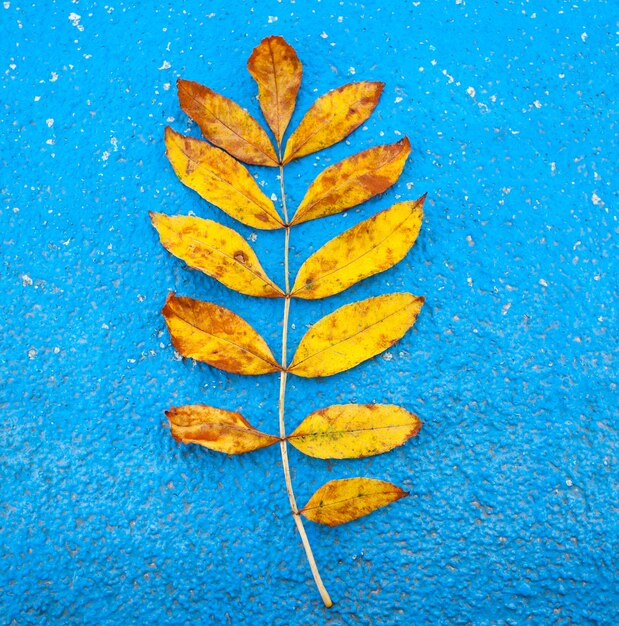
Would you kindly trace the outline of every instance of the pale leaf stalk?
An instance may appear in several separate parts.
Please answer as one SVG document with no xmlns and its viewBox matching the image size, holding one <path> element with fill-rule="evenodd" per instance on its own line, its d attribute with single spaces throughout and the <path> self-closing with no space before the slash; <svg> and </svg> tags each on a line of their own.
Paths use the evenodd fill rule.
<svg viewBox="0 0 619 626">
<path fill-rule="evenodd" d="M 284 476 L 289 500 L 294 520 L 302 542 L 317 588 L 326 607 L 331 607 L 333 603 L 322 581 L 296 502 L 291 479 L 286 438 L 285 417 L 285 398 L 287 375 L 287 344 L 288 322 L 290 306 L 289 252 L 290 227 L 288 220 L 285 191 L 283 165 L 280 165 L 280 185 L 285 227 L 284 262 L 286 296 L 285 294 L 282 335 L 282 349 L 279 400 L 279 416 L 280 446 Z"/>
</svg>

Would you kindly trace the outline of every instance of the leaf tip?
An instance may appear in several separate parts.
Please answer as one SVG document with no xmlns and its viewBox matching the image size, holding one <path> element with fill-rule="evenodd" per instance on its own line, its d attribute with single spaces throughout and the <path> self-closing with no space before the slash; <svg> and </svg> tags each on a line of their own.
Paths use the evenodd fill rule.
<svg viewBox="0 0 619 626">
<path fill-rule="evenodd" d="M 178 299 L 176 297 L 176 292 L 172 291 L 170 291 L 166 297 L 166 300 L 164 304 L 163 310 L 167 307 L 170 301 Z"/>
<path fill-rule="evenodd" d="M 148 214 L 152 224 L 155 228 L 157 227 L 157 223 L 160 222 L 163 217 L 165 217 L 164 214 L 158 212 L 152 211 L 148 211 Z"/>
<path fill-rule="evenodd" d="M 187 84 L 191 82 L 187 80 L 180 77 L 178 77 L 176 81 L 177 92 L 179 92 L 187 86 Z"/>
<path fill-rule="evenodd" d="M 168 142 L 172 139 L 181 135 L 177 132 L 170 126 L 168 125 L 167 124 L 164 130 L 164 137 L 166 145 L 167 148 L 168 146 Z"/>
<path fill-rule="evenodd" d="M 278 41 L 282 43 L 287 43 L 284 38 L 280 35 L 271 35 L 262 39 L 259 45 L 265 43 L 269 43 L 273 41 Z"/>
<path fill-rule="evenodd" d="M 177 415 L 178 411 L 177 407 L 171 406 L 169 409 L 164 411 L 164 413 L 170 424 L 171 425 L 174 418 Z"/>
</svg>

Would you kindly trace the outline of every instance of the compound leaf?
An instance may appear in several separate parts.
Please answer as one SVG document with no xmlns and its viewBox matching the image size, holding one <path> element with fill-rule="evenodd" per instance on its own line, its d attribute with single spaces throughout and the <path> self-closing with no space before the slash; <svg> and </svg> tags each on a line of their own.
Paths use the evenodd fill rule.
<svg viewBox="0 0 619 626">
<path fill-rule="evenodd" d="M 223 149 L 234 157 L 246 163 L 255 165 L 278 166 L 278 158 L 266 132 L 258 122 L 240 106 L 231 100 L 196 82 L 178 79 L 177 83 L 178 95 L 181 108 L 188 116 L 195 120 L 207 140 Z"/>
<path fill-rule="evenodd" d="M 287 127 L 295 107 L 297 94 L 300 87 L 302 76 L 302 66 L 293 48 L 280 36 L 271 36 L 262 40 L 260 44 L 254 49 L 248 61 L 248 70 L 258 85 L 260 105 L 264 116 L 276 139 L 278 146 L 281 146 L 282 138 Z"/>
<path fill-rule="evenodd" d="M 415 296 L 409 293 L 396 293 L 371 298 L 344 306 L 323 318 L 313 325 L 301 340 L 288 371 L 300 377 L 320 377 L 332 375 L 349 369 L 389 348 L 400 339 L 414 323 L 423 304 L 424 298 Z"/>
<path fill-rule="evenodd" d="M 377 214 L 346 231 L 326 244 L 306 260 L 298 272 L 292 291 L 293 296 L 304 299 L 318 299 L 339 293 L 363 279 L 388 269 L 403 259 L 414 244 L 421 226 L 425 195 L 416 201 L 403 202 Z"/>
<path fill-rule="evenodd" d="M 363 81 L 345 85 L 331 91 L 317 99 L 301 121 L 298 127 L 287 141 L 283 163 L 287 163 L 330 146 L 342 140 L 369 118 L 377 104 L 384 86 L 383 82 L 375 82 Z"/>
<path fill-rule="evenodd" d="M 362 203 L 388 189 L 399 179 L 410 150 L 410 141 L 405 138 L 395 143 L 373 147 L 345 159 L 325 169 L 312 183 L 297 210 L 291 224 L 296 224 L 335 214 Z"/>
<path fill-rule="evenodd" d="M 261 266 L 255 253 L 244 238 L 234 230 L 210 220 L 187 216 L 170 216 L 160 213 L 150 212 L 151 221 L 159 233 L 162 245 L 171 253 L 184 261 L 190 266 L 216 279 L 228 287 L 246 295 L 271 298 L 284 296 L 283 291 L 269 279 Z"/>
<path fill-rule="evenodd" d="M 172 407 L 166 413 L 174 439 L 183 443 L 193 443 L 201 445 L 212 450 L 229 454 L 242 454 L 269 446 L 280 440 L 279 438 L 259 431 L 249 424 L 240 413 L 228 411 L 204 405 L 199 404 L 179 407 Z"/>
<path fill-rule="evenodd" d="M 176 297 L 174 293 L 170 293 L 162 310 L 175 348 L 182 356 L 199 360 L 219 369 L 236 374 L 253 375 L 269 373 L 281 370 L 264 339 L 244 320 L 231 311 L 215 304 L 186 297 Z"/>
<path fill-rule="evenodd" d="M 288 438 L 292 445 L 306 455 L 317 458 L 330 459 L 359 458 L 381 454 L 401 445 L 418 433 L 421 427 L 421 421 L 417 416 L 396 405 L 368 404 L 364 405 L 355 404 L 333 405 L 309 414 Z"/>
<path fill-rule="evenodd" d="M 179 134 L 167 126 L 165 132 L 166 153 L 175 172 L 181 181 L 205 199 L 218 207 L 235 219 L 251 227 L 268 230 L 283 228 L 283 222 L 277 212 L 272 201 L 263 194 L 258 185 L 247 169 L 227 153 L 212 146 L 206 142 Z"/>
<path fill-rule="evenodd" d="M 333 480 L 320 487 L 300 511 L 309 520 L 333 527 L 355 520 L 410 494 L 390 482 L 359 477 L 349 479 Z"/>
</svg>

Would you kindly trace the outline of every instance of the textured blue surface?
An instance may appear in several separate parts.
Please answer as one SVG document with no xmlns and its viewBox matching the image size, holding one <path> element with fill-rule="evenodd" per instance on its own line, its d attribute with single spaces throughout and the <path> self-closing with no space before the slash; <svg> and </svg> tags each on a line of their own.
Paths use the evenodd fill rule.
<svg viewBox="0 0 619 626">
<path fill-rule="evenodd" d="M 612 624 L 618 621 L 617 244 L 617 2 L 384 2 L 308 2 L 60 3 L 10 0 L 0 5 L 1 241 L 2 315 L 0 319 L 0 619 L 2 623 L 443 624 Z M 256 426 L 275 433 L 277 377 L 242 378 L 176 358 L 159 312 L 168 290 L 217 302 L 243 314 L 277 349 L 282 302 L 247 299 L 186 268 L 160 248 L 146 211 L 205 215 L 252 235 L 178 182 L 164 156 L 163 126 L 200 135 L 178 107 L 173 83 L 178 76 L 200 81 L 238 101 L 261 119 L 245 60 L 263 36 L 281 33 L 296 49 L 305 67 L 294 127 L 316 96 L 353 79 L 385 80 L 386 89 L 375 115 L 345 143 L 289 166 L 287 181 L 293 207 L 323 167 L 371 145 L 410 136 L 413 151 L 400 182 L 383 196 L 345 214 L 298 227 L 293 233 L 292 271 L 323 242 L 382 207 L 429 192 L 421 238 L 404 263 L 332 299 L 292 304 L 293 347 L 309 324 L 344 303 L 393 290 L 409 290 L 428 298 L 415 329 L 385 355 L 344 374 L 318 381 L 293 379 L 289 389 L 289 425 L 297 423 L 308 411 L 335 402 L 397 402 L 419 413 L 426 424 L 417 439 L 389 454 L 362 461 L 323 462 L 291 452 L 294 485 L 301 503 L 326 479 L 363 475 L 390 480 L 412 491 L 411 497 L 337 530 L 307 524 L 318 562 L 336 606 L 328 612 L 321 606 L 290 516 L 276 447 L 231 458 L 170 440 L 162 411 L 171 404 L 202 402 L 242 411 Z M 282 234 L 258 232 L 254 245 L 266 269 L 281 283 Z M 273 169 L 252 168 L 268 194 L 279 193 Z"/>
</svg>

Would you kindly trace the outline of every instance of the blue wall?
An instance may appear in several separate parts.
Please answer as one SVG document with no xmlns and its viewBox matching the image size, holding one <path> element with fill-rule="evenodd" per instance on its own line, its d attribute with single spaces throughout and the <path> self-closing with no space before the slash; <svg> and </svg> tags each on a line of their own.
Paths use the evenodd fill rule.
<svg viewBox="0 0 619 626">
<path fill-rule="evenodd" d="M 2 315 L 0 319 L 0 613 L 3 623 L 442 624 L 612 624 L 618 621 L 617 418 L 617 54 L 615 2 L 389 2 L 265 1 L 161 3 L 9 1 L 0 6 L 1 240 Z M 382 196 L 346 214 L 301 226 L 293 231 L 292 271 L 327 239 L 394 202 L 429 193 L 421 239 L 402 264 L 331 299 L 292 304 L 292 347 L 311 323 L 346 302 L 402 289 L 427 297 L 416 328 L 386 354 L 349 372 L 319 381 L 293 379 L 289 389 L 289 425 L 294 425 L 311 410 L 336 402 L 396 402 L 420 414 L 425 424 L 418 438 L 386 455 L 359 461 L 326 462 L 291 453 L 293 478 L 300 503 L 328 479 L 362 475 L 390 480 L 411 491 L 411 497 L 352 524 L 333 529 L 306 524 L 324 579 L 337 605 L 327 612 L 317 597 L 289 512 L 276 447 L 234 458 L 172 441 L 162 411 L 172 404 L 201 402 L 240 411 L 265 431 L 276 432 L 277 376 L 244 378 L 176 358 L 159 311 L 169 290 L 225 305 L 241 314 L 277 348 L 282 303 L 243 297 L 185 267 L 162 249 L 146 215 L 149 210 L 205 216 L 252 234 L 180 184 L 164 156 L 163 127 L 200 135 L 177 105 L 174 84 L 178 76 L 203 82 L 261 117 L 245 61 L 261 37 L 281 33 L 296 49 L 305 67 L 294 127 L 316 96 L 353 79 L 385 80 L 385 92 L 374 116 L 343 144 L 290 165 L 287 181 L 293 207 L 322 168 L 369 146 L 410 136 L 413 151 L 399 183 Z M 282 283 L 282 234 L 258 232 L 254 245 L 266 269 Z M 252 168 L 268 195 L 279 192 L 273 169 Z"/>
</svg>

